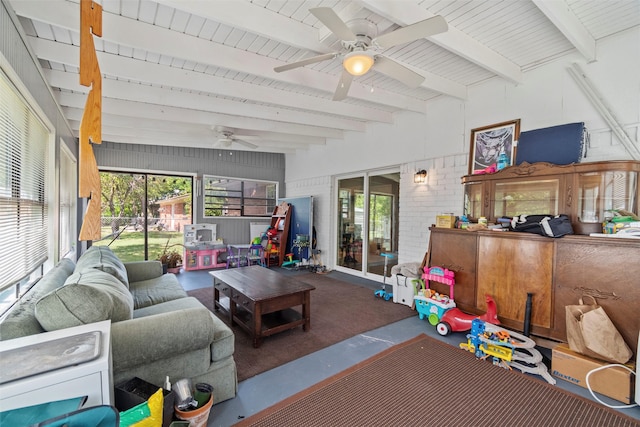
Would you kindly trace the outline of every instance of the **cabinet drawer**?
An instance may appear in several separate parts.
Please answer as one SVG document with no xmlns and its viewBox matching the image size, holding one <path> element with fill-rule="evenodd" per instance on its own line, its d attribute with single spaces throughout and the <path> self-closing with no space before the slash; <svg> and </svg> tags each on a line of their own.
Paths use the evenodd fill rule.
<svg viewBox="0 0 640 427">
<path fill-rule="evenodd" d="M 238 292 L 234 290 L 231 297 L 232 299 L 236 304 L 238 306 L 242 308 L 251 312 L 255 311 L 254 310 L 254 302 L 244 295 L 239 293 Z"/>
<path fill-rule="evenodd" d="M 225 283 L 216 281 L 216 283 L 214 285 L 214 289 L 218 290 L 220 293 L 226 296 L 230 296 L 230 290 L 229 286 Z"/>
</svg>

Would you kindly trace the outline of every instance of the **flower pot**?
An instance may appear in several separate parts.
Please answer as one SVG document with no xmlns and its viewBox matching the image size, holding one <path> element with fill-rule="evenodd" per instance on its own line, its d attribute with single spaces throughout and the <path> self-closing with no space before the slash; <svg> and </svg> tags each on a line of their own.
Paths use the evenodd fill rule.
<svg viewBox="0 0 640 427">
<path fill-rule="evenodd" d="M 191 427 L 205 427 L 207 423 L 213 403 L 213 395 L 211 395 L 208 402 L 203 406 L 199 408 L 189 411 L 182 411 L 175 407 L 174 406 L 174 411 L 177 419 L 185 421 L 189 421 Z"/>
</svg>

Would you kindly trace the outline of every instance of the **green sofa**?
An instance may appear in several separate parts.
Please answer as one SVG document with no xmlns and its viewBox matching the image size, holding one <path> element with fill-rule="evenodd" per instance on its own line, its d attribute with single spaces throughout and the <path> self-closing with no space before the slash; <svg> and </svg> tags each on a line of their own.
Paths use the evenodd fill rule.
<svg viewBox="0 0 640 427">
<path fill-rule="evenodd" d="M 174 274 L 164 274 L 159 261 L 147 261 L 122 263 L 109 248 L 93 246 L 74 263 L 71 259 L 63 259 L 36 284 L 0 321 L 0 341 L 110 319 L 114 386 L 136 377 L 161 387 L 167 375 L 173 383 L 182 378 L 190 378 L 193 383 L 204 382 L 214 386 L 214 404 L 232 398 L 237 393 L 237 376 L 234 358 L 234 338 L 232 330 L 213 314 L 196 299 L 188 296 Z"/>
</svg>

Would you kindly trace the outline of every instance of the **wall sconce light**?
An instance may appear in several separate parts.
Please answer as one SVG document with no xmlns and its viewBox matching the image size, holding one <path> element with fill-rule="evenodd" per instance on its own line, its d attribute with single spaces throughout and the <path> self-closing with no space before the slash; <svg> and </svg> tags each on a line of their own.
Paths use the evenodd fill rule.
<svg viewBox="0 0 640 427">
<path fill-rule="evenodd" d="M 427 171 L 423 169 L 415 173 L 414 178 L 414 183 L 424 183 L 426 179 L 427 173 Z"/>
</svg>

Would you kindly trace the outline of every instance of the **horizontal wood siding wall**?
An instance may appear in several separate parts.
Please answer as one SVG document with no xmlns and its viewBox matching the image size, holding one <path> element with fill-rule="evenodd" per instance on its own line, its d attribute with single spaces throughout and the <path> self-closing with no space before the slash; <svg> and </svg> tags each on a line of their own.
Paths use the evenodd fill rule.
<svg viewBox="0 0 640 427">
<path fill-rule="evenodd" d="M 199 179 L 204 175 L 212 175 L 243 179 L 275 181 L 279 183 L 279 197 L 284 197 L 284 189 L 285 163 L 284 154 L 193 148 L 103 142 L 102 144 L 93 146 L 99 168 L 104 169 L 114 168 L 142 172 L 181 174 L 196 174 Z M 197 207 L 194 217 L 194 223 L 217 223 L 217 235 L 227 243 L 249 243 L 250 239 L 257 236 L 250 236 L 250 222 L 270 222 L 254 218 L 239 218 L 203 219 L 203 200 L 201 194 L 195 196 Z"/>
</svg>

